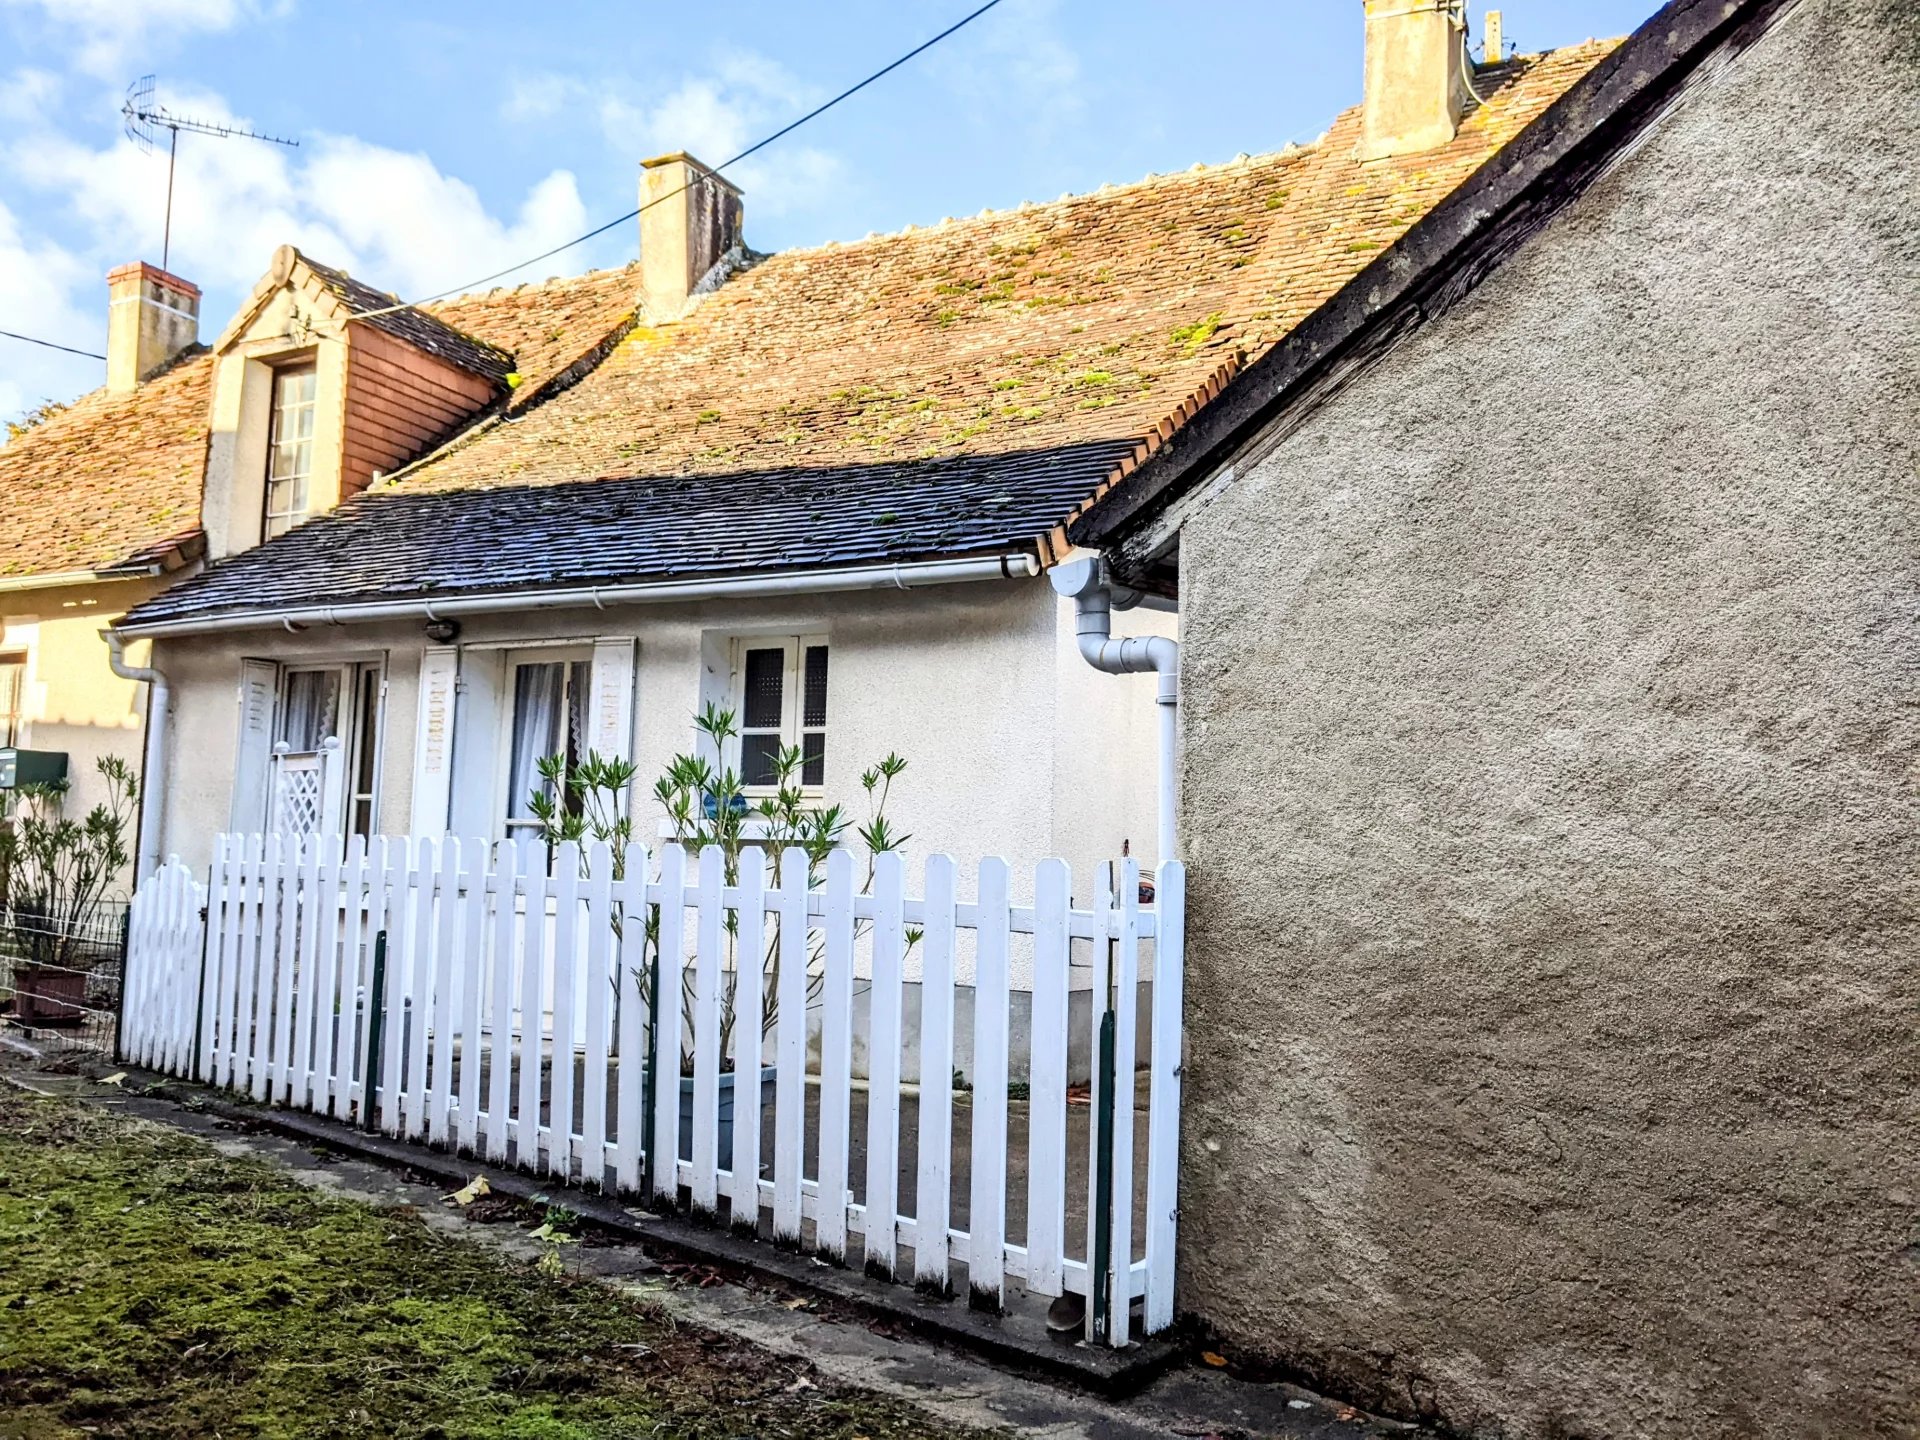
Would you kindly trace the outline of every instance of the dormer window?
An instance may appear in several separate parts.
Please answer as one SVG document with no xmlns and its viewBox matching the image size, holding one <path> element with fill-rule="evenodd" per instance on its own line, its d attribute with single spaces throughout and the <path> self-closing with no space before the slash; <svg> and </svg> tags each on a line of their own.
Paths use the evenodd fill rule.
<svg viewBox="0 0 1920 1440">
<path fill-rule="evenodd" d="M 267 540 L 284 533 L 305 519 L 309 508 L 309 480 L 313 470 L 317 372 L 312 364 L 274 370 L 263 533 Z"/>
</svg>

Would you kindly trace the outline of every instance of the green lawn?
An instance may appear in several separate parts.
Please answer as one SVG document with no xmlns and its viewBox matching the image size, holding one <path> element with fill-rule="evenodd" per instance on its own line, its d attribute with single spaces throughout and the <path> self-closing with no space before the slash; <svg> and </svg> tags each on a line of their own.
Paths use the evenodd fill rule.
<svg viewBox="0 0 1920 1440">
<path fill-rule="evenodd" d="M 436 1235 L 412 1214 L 322 1198 L 266 1163 L 229 1159 L 193 1137 L 68 1101 L 26 1097 L 0 1084 L 0 1436 L 236 1437 L 241 1436 L 524 1437 L 528 1440 L 613 1440 L 617 1437 L 937 1437 L 958 1434 L 905 1405 L 805 1376 L 800 1366 L 732 1340 L 682 1327 L 597 1285 L 504 1260 L 482 1246 Z"/>
</svg>

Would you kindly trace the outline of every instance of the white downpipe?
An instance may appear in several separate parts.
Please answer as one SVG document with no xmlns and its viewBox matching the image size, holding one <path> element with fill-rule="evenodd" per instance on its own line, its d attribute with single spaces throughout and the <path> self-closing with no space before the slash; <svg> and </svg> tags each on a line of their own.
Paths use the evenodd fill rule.
<svg viewBox="0 0 1920 1440">
<path fill-rule="evenodd" d="M 124 655 L 124 639 L 109 628 L 99 632 L 109 648 L 110 668 L 120 678 L 148 685 L 148 717 L 143 764 L 139 784 L 138 838 L 136 849 L 135 886 L 159 869 L 162 830 L 162 811 L 166 789 L 165 776 L 170 698 L 168 680 L 157 668 L 130 666 Z"/>
<path fill-rule="evenodd" d="M 1031 553 L 1014 553 L 980 558 L 881 565 L 788 574 L 658 582 L 370 602 L 291 608 L 267 608 L 232 614 L 158 621 L 119 628 L 123 639 L 277 626 L 288 629 L 395 619 L 438 619 L 450 616 L 560 608 L 588 608 L 681 601 L 911 588 L 959 582 L 1030 578 L 1038 573 L 1038 562 Z"/>
<path fill-rule="evenodd" d="M 1178 730 L 1179 680 L 1179 647 L 1177 641 L 1159 636 L 1111 637 L 1111 616 L 1116 592 L 1099 557 L 1071 561 L 1054 568 L 1049 575 L 1058 594 L 1076 600 L 1078 645 L 1082 656 L 1096 669 L 1113 674 L 1154 672 L 1157 676 L 1156 702 L 1159 714 L 1156 863 L 1177 859 L 1175 784 Z M 1126 603 L 1139 603 L 1136 592 L 1121 590 Z"/>
</svg>

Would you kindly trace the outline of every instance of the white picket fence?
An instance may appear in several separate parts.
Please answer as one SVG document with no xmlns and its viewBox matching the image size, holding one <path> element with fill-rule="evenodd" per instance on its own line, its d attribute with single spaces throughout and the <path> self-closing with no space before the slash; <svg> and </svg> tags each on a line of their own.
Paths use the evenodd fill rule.
<svg viewBox="0 0 1920 1440">
<path fill-rule="evenodd" d="M 305 836 L 222 836 L 207 886 L 170 861 L 135 896 L 128 960 L 125 1059 L 478 1157 L 709 1215 L 844 1263 L 855 1235 L 868 1272 L 951 1291 L 957 1262 L 976 1303 L 999 1307 L 1009 1280 L 1040 1297 L 1100 1294 L 1087 1308 L 1088 1338 L 1124 1346 L 1134 1299 L 1147 1334 L 1173 1322 L 1184 876 L 1177 862 L 1159 867 L 1153 905 L 1142 906 L 1135 862 L 1105 869 L 1091 904 L 1075 907 L 1065 861 L 1040 861 L 1027 905 L 1012 903 L 1007 862 L 982 860 L 964 900 L 953 860 L 932 855 L 913 896 L 899 855 L 874 856 L 870 886 L 859 885 L 853 855 L 835 851 L 811 887 L 805 857 L 790 851 L 779 876 L 748 863 L 729 885 L 721 851 L 628 848 L 619 867 L 605 845 L 538 847 L 393 838 L 327 844 Z M 1070 1224 L 1068 1054 L 1070 964 L 1090 966 L 1094 1054 L 1105 1030 L 1111 1067 L 1097 1072 L 1086 1125 L 1084 1218 Z M 921 1075 L 951 1074 L 957 968 L 971 967 L 975 1001 L 973 1091 L 900 1085 L 904 986 L 910 955 L 919 965 Z M 1009 1138 L 1010 958 L 1016 946 L 1032 956 L 1031 1088 L 1024 1144 Z M 763 1024 L 762 964 L 770 943 L 779 960 L 767 1041 L 773 1094 L 770 1166 L 763 1166 L 762 1105 L 751 1062 Z M 646 916 L 658 906 L 659 995 L 686 999 L 660 1005 L 650 1101 Z M 855 980 L 870 986 L 871 1071 L 863 1086 L 851 1069 Z M 721 1152 L 724 1061 L 742 1058 L 729 1164 Z M 806 1072 L 810 968 L 822 1017 L 819 1072 Z M 1150 1066 L 1141 1093 L 1139 981 L 1151 978 Z M 902 1213 L 902 1136 L 915 1143 L 912 1213 Z M 735 1056 L 722 1057 L 723 994 L 735 983 Z M 1008 1237 L 1009 1179 L 1026 1202 L 1019 1244 Z M 967 1168 L 965 1229 L 954 1225 L 956 1164 Z M 681 1093 L 691 1088 L 690 1142 Z"/>
</svg>

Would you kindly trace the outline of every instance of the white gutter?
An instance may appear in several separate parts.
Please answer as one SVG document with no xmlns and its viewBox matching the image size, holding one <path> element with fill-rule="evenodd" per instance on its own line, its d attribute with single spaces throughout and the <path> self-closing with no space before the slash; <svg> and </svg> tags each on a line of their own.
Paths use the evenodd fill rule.
<svg viewBox="0 0 1920 1440">
<path fill-rule="evenodd" d="M 1049 573 L 1058 594 L 1076 600 L 1078 647 L 1090 666 L 1110 674 L 1157 673 L 1156 703 L 1159 715 L 1156 864 L 1176 859 L 1175 790 L 1179 693 L 1179 646 L 1174 640 L 1157 635 L 1111 639 L 1111 614 L 1117 595 L 1102 558 L 1096 556 L 1063 563 Z M 1122 608 L 1142 602 L 1137 592 L 1119 589 Z"/>
<path fill-rule="evenodd" d="M 697 600 L 810 594 L 879 589 L 909 589 L 942 584 L 1031 577 L 1039 572 L 1038 560 L 1031 553 L 767 575 L 582 587 L 540 591 L 521 590 L 462 596 L 424 597 L 323 606 L 257 609 L 244 612 L 119 626 L 116 633 L 123 639 L 272 627 L 295 630 L 311 626 L 334 626 L 394 619 L 439 619 L 453 616 L 563 608 L 591 608 Z"/>
<path fill-rule="evenodd" d="M 15 577 L 0 576 L 0 591 L 28 590 L 103 583 L 126 579 L 152 578 L 164 574 L 164 567 L 156 563 L 151 565 L 104 571 L 82 570 Z"/>
<path fill-rule="evenodd" d="M 134 667 L 125 661 L 123 638 L 109 628 L 99 631 L 108 646 L 110 667 L 121 678 L 148 685 L 148 711 L 144 758 L 140 780 L 135 886 L 155 872 L 159 866 L 162 829 L 162 807 L 166 793 L 166 765 L 170 696 L 168 681 L 163 673 L 153 667 Z"/>
</svg>

